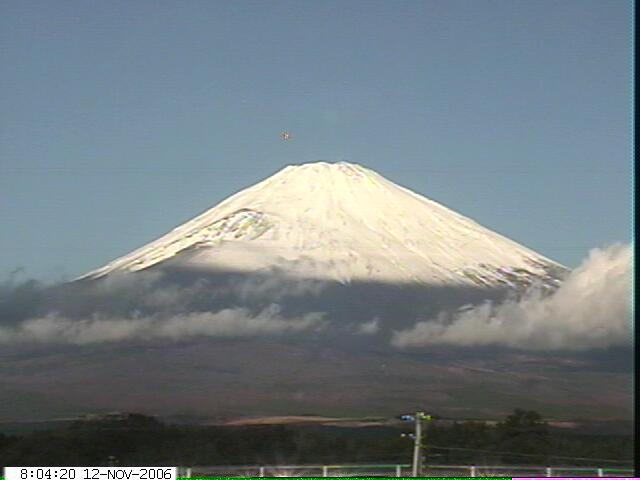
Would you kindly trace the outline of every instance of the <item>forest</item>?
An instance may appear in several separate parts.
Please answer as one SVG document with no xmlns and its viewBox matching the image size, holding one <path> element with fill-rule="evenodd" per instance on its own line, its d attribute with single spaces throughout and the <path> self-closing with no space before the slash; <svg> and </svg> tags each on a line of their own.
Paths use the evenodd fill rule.
<svg viewBox="0 0 640 480">
<path fill-rule="evenodd" d="M 412 425 L 361 427 L 341 427 L 294 425 L 283 425 L 231 427 L 166 424 L 155 418 L 139 414 L 127 414 L 123 417 L 76 421 L 62 428 L 19 434 L 0 434 L 0 466 L 106 466 L 114 463 L 121 466 L 261 465 L 363 463 L 411 463 L 413 441 L 402 434 L 411 432 Z M 550 427 L 537 412 L 518 409 L 495 425 L 472 421 L 464 421 L 442 424 L 436 420 L 425 425 L 423 440 L 426 464 L 471 465 L 508 465 L 629 467 L 633 462 L 633 435 L 599 435 L 564 431 Z"/>
</svg>

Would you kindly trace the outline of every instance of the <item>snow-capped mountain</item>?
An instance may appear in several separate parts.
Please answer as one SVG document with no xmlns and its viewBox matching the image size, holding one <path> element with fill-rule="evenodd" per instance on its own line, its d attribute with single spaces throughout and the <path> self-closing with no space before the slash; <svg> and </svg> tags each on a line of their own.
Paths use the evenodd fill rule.
<svg viewBox="0 0 640 480">
<path fill-rule="evenodd" d="M 436 202 L 395 184 L 373 171 L 357 164 L 320 162 L 287 167 L 261 182 L 236 194 L 156 240 L 82 277 L 97 278 L 116 271 L 136 271 L 150 268 L 171 259 L 187 267 L 214 271 L 257 272 L 278 268 L 293 276 L 331 280 L 347 283 L 354 281 L 485 287 L 523 287 L 537 280 L 553 289 L 566 268 L 513 241 L 492 231 Z"/>
<path fill-rule="evenodd" d="M 114 410 L 171 415 L 186 412 L 214 418 L 311 413 L 328 416 L 393 415 L 414 405 L 425 405 L 451 416 L 503 416 L 514 408 L 547 405 L 566 416 L 628 418 L 628 375 L 612 367 L 610 371 L 565 352 L 556 357 L 548 352 L 514 353 L 513 348 L 432 343 L 414 349 L 393 343 L 398 333 L 420 336 L 426 322 L 441 327 L 479 306 L 483 315 L 504 298 L 511 300 L 533 281 L 554 289 L 567 271 L 562 266 L 429 199 L 408 190 L 359 165 L 318 163 L 289 167 L 231 197 L 152 242 L 82 277 L 88 280 L 52 287 L 29 302 L 19 299 L 15 308 L 0 303 L 12 323 L 18 314 L 26 321 L 17 338 L 32 338 L 33 359 L 5 342 L 0 364 L 0 404 L 11 418 L 18 418 L 25 397 L 42 412 Z M 50 337 L 56 347 L 47 355 L 43 340 Z M 502 322 L 508 332 L 519 318 Z M 607 351 L 607 361 L 621 363 Z M 484 323 L 470 324 L 482 333 Z M 29 375 L 15 376 L 27 367 Z"/>
</svg>

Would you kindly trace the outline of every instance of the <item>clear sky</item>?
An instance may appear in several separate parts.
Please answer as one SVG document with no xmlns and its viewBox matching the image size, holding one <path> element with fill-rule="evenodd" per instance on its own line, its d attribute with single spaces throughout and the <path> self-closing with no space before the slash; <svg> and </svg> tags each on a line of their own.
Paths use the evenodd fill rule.
<svg viewBox="0 0 640 480">
<path fill-rule="evenodd" d="M 632 2 L 623 0 L 591 0 L 289 1 L 65 1 L 1 0 L 0 9 L 0 277 L 21 266 L 27 276 L 50 281 L 79 275 L 143 245 L 229 196 L 291 164 L 344 160 L 361 164 L 569 267 L 576 267 L 591 248 L 631 240 L 631 90 Z M 293 138 L 285 143 L 278 136 L 285 129 Z"/>
</svg>

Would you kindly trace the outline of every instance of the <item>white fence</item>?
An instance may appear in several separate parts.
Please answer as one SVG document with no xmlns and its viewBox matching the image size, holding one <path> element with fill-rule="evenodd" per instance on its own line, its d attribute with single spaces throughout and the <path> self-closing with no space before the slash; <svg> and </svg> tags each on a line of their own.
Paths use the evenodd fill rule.
<svg viewBox="0 0 640 480">
<path fill-rule="evenodd" d="M 405 464 L 373 464 L 371 465 L 294 465 L 272 466 L 204 466 L 184 467 L 180 468 L 179 477 L 202 477 L 217 476 L 240 477 L 395 477 L 411 477 L 411 465 Z M 633 477 L 633 470 L 629 468 L 585 467 L 568 467 L 514 466 L 427 465 L 422 468 L 421 476 L 448 477 L 599 477 Z"/>
</svg>

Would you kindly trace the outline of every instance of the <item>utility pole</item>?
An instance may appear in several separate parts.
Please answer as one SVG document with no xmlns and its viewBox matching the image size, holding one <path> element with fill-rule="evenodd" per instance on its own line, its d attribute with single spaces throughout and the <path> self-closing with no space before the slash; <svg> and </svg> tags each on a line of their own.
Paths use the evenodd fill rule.
<svg viewBox="0 0 640 480">
<path fill-rule="evenodd" d="M 422 448 L 421 439 L 422 433 L 421 422 L 421 418 L 424 413 L 422 412 L 417 412 L 415 416 L 415 432 L 414 447 L 412 469 L 412 476 L 417 477 L 421 470 L 421 446 Z"/>
<path fill-rule="evenodd" d="M 432 420 L 432 416 L 428 415 L 421 411 L 414 414 L 404 414 L 397 417 L 401 420 L 414 422 L 415 426 L 414 434 L 401 434 L 402 437 L 408 437 L 414 439 L 414 445 L 412 469 L 412 477 L 418 477 L 422 472 L 422 420 Z"/>
</svg>

